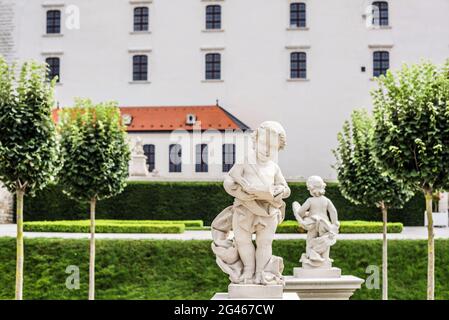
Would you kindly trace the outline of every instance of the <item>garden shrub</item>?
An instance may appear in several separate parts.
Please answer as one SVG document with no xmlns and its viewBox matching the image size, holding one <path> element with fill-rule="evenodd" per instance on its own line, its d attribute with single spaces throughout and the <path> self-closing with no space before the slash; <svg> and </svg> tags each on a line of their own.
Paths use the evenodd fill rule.
<svg viewBox="0 0 449 320">
<path fill-rule="evenodd" d="M 362 221 L 356 220 L 354 221 L 340 221 L 341 224 L 339 232 L 347 234 L 350 233 L 382 233 L 382 222 Z M 299 226 L 297 221 L 288 220 L 281 223 L 278 227 L 276 233 L 304 233 L 306 232 L 303 228 Z M 387 223 L 387 229 L 388 233 L 401 233 L 403 229 L 402 223 Z"/>
<path fill-rule="evenodd" d="M 203 220 L 206 225 L 210 225 L 214 218 L 225 208 L 233 203 L 233 198 L 225 192 L 221 182 L 129 182 L 123 193 L 112 198 L 98 202 L 96 215 L 98 219 L 139 220 Z M 79 220 L 88 219 L 88 203 L 82 204 L 71 200 L 63 194 L 60 187 L 53 185 L 38 193 L 36 197 L 28 199 L 24 206 L 25 221 L 64 220 Z M 333 202 L 337 208 L 340 220 L 352 220 L 381 221 L 381 214 L 378 208 L 353 205 L 342 196 L 336 183 L 327 183 L 326 194 Z M 392 222 L 401 222 L 407 226 L 418 226 L 423 224 L 425 206 L 422 194 L 418 194 L 401 209 L 390 209 L 388 219 Z M 292 190 L 292 195 L 286 200 L 287 206 L 286 219 L 292 220 L 294 219 L 291 207 L 293 200 L 302 203 L 310 196 L 304 182 L 293 182 L 288 184 Z M 173 201 L 173 195 L 176 195 L 176 201 Z"/>
<path fill-rule="evenodd" d="M 96 221 L 96 233 L 183 233 L 185 230 L 185 224 L 179 223 L 165 223 L 167 224 L 159 223 L 144 223 L 140 224 L 119 222 L 119 223 L 101 221 Z M 24 222 L 24 231 L 31 232 L 58 232 L 81 233 L 90 233 L 90 223 L 87 219 L 82 221 L 60 221 L 28 222 Z"/>
</svg>

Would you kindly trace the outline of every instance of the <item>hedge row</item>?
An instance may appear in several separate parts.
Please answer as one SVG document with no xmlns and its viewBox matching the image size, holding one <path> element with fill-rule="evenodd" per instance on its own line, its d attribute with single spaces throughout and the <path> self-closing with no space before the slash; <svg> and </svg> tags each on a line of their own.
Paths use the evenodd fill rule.
<svg viewBox="0 0 449 320">
<path fill-rule="evenodd" d="M 216 182 L 130 182 L 122 194 L 110 199 L 99 201 L 97 211 L 98 219 L 145 220 L 183 220 L 188 219 L 203 220 L 206 225 L 210 225 L 215 216 L 232 203 L 234 199 L 224 191 L 222 183 Z M 50 186 L 33 198 L 28 197 L 25 201 L 24 215 L 26 221 L 63 220 L 79 220 L 88 219 L 88 203 L 80 204 L 71 200 L 63 194 L 59 186 Z M 328 183 L 327 190 L 327 195 L 334 203 L 338 211 L 340 220 L 352 220 L 381 221 L 381 214 L 379 209 L 353 205 L 342 196 L 336 183 Z M 392 222 L 400 222 L 408 226 L 416 226 L 423 225 L 424 197 L 418 194 L 400 210 L 390 210 L 388 219 Z M 302 203 L 310 196 L 304 183 L 289 183 L 293 193 L 287 201 L 287 220 L 294 220 L 291 205 L 294 200 Z"/>
<path fill-rule="evenodd" d="M 118 223 L 101 221 L 102 220 L 96 222 L 96 228 L 95 226 L 96 233 L 156 233 L 160 234 L 173 233 L 183 233 L 186 227 L 185 224 L 179 223 L 154 223 L 156 224 L 148 223 L 143 223 L 139 224 L 131 223 L 127 224 L 122 222 Z M 24 222 L 24 231 L 31 232 L 59 232 L 82 233 L 88 233 L 90 230 L 90 223 L 87 219 L 82 221 L 64 221 Z"/>
<path fill-rule="evenodd" d="M 217 292 L 225 292 L 229 283 L 228 277 L 218 267 L 210 248 L 210 241 L 156 241 L 98 240 L 96 259 L 96 299 L 209 299 Z M 86 299 L 88 287 L 89 240 L 59 239 L 34 239 L 26 238 L 25 242 L 24 299 Z M 389 299 L 426 299 L 427 242 L 418 240 L 390 240 L 389 245 Z M 343 240 L 338 242 L 331 248 L 331 255 L 334 260 L 334 265 L 342 269 L 342 274 L 355 276 L 365 279 L 374 273 L 366 273 L 367 266 L 378 266 L 381 270 L 382 252 L 382 242 L 378 240 Z M 0 238 L 0 299 L 13 299 L 15 283 L 15 238 Z M 449 274 L 446 269 L 449 264 L 449 240 L 436 240 L 436 299 L 449 299 Z M 284 258 L 284 275 L 291 275 L 294 267 L 299 265 L 298 258 L 305 249 L 305 240 L 283 240 L 274 242 L 273 253 Z M 67 290 L 66 283 L 67 276 L 66 268 L 71 265 L 80 267 L 80 290 Z M 363 284 L 361 289 L 356 291 L 353 299 L 381 299 L 381 288 L 369 289 Z"/>
<path fill-rule="evenodd" d="M 353 233 L 383 233 L 383 226 L 382 222 L 359 221 L 355 221 L 339 221 L 341 223 L 339 232 L 344 234 Z M 304 233 L 306 232 L 303 228 L 299 226 L 297 221 L 288 220 L 280 224 L 277 229 L 276 233 Z M 401 233 L 403 229 L 402 223 L 387 223 L 387 233 Z"/>
</svg>

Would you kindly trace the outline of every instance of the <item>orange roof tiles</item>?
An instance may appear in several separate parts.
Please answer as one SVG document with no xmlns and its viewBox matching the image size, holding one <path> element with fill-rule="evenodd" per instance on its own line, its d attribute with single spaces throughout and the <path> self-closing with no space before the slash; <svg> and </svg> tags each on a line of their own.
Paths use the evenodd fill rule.
<svg viewBox="0 0 449 320">
<path fill-rule="evenodd" d="M 192 114 L 196 117 L 197 123 L 201 125 L 201 130 L 214 129 L 221 130 L 236 129 L 246 130 L 250 128 L 220 106 L 212 105 L 214 106 L 178 106 L 142 107 L 120 107 L 121 115 L 128 115 L 132 117 L 132 121 L 127 127 L 127 132 L 158 131 L 172 131 L 176 129 L 192 130 L 194 126 L 186 124 L 187 115 Z M 58 108 L 53 111 L 53 119 L 57 121 Z"/>
</svg>

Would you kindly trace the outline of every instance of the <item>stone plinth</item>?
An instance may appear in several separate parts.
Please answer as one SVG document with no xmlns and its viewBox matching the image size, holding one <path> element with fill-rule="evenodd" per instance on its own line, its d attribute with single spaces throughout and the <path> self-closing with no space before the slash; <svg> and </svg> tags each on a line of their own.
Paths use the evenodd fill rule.
<svg viewBox="0 0 449 320">
<path fill-rule="evenodd" d="M 144 155 L 132 155 L 131 160 L 129 166 L 129 174 L 132 178 L 133 176 L 138 177 L 144 177 L 149 176 L 149 173 L 147 167 L 146 160 L 147 162 L 147 157 Z"/>
<path fill-rule="evenodd" d="M 324 269 L 318 268 L 294 268 L 294 272 L 293 273 L 294 277 L 299 278 L 337 278 L 341 277 L 341 269 L 333 267 Z"/>
<path fill-rule="evenodd" d="M 284 293 L 284 287 L 281 285 L 269 285 L 265 286 L 261 285 L 254 285 L 250 284 L 246 285 L 238 284 L 230 284 L 228 288 L 228 293 L 219 293 L 215 294 L 212 300 L 299 300 L 298 296 L 294 293 Z"/>
<path fill-rule="evenodd" d="M 285 287 L 284 292 L 289 293 L 296 293 L 301 300 L 348 300 L 354 294 L 355 290 L 360 289 L 364 281 L 363 279 L 352 276 L 348 276 L 321 278 L 300 278 L 293 276 L 285 276 Z"/>
</svg>

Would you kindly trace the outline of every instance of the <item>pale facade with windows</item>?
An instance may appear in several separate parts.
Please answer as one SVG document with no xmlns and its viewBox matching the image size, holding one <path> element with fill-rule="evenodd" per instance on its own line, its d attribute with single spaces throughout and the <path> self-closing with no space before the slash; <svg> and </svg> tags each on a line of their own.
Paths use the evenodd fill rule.
<svg viewBox="0 0 449 320">
<path fill-rule="evenodd" d="M 441 63 L 449 57 L 449 0 L 398 0 L 380 1 L 354 0 L 329 1 L 325 0 L 119 0 L 73 0 L 2 0 L 0 14 L 7 14 L 11 7 L 15 15 L 7 21 L 15 27 L 1 31 L 5 44 L 0 44 L 0 52 L 12 60 L 35 59 L 48 62 L 52 69 L 52 76 L 59 75 L 56 97 L 61 107 L 72 105 L 74 97 L 90 97 L 97 101 L 114 99 L 124 106 L 206 105 L 218 100 L 222 106 L 253 128 L 265 120 L 277 120 L 283 124 L 288 134 L 288 146 L 281 156 L 280 163 L 287 178 L 300 179 L 316 173 L 329 180 L 335 178 L 332 150 L 336 145 L 336 135 L 352 110 L 364 106 L 371 109 L 370 91 L 375 85 L 374 78 L 390 69 L 398 69 L 403 62 L 418 62 L 421 58 Z"/>
</svg>

